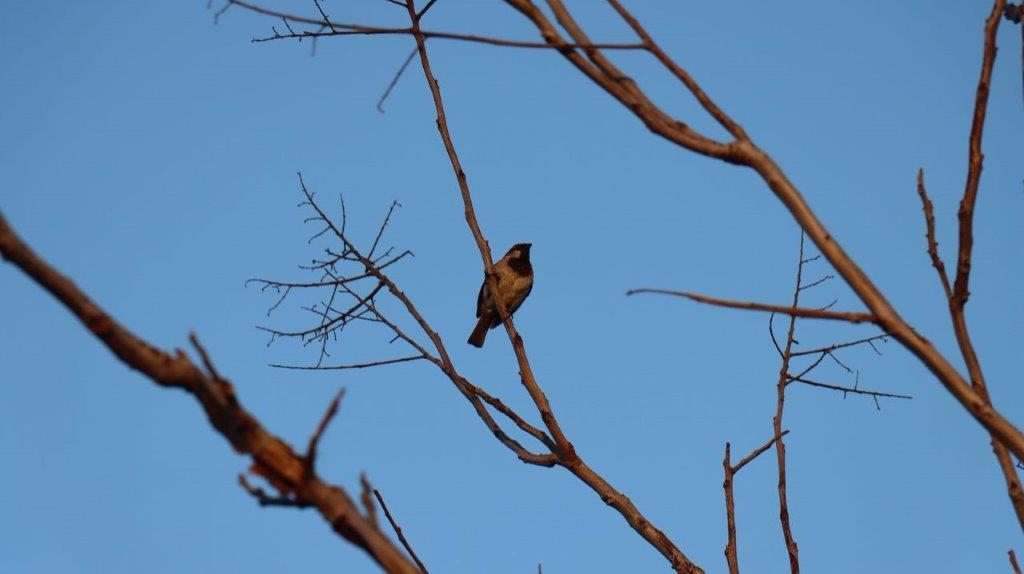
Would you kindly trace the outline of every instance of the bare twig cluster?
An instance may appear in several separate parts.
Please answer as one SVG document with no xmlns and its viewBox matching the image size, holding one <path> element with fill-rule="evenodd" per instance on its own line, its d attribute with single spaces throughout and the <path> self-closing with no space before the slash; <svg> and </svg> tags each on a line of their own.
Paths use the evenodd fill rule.
<svg viewBox="0 0 1024 574">
<path fill-rule="evenodd" d="M 804 276 L 806 266 L 820 259 L 820 255 L 805 257 L 804 233 L 801 233 L 795 282 L 790 306 L 775 306 L 771 309 L 756 309 L 772 311 L 768 324 L 771 341 L 779 356 L 781 363 L 776 384 L 776 407 L 772 421 L 773 437 L 734 466 L 730 463 L 731 447 L 727 442 L 723 466 L 726 474 L 723 486 L 725 490 L 728 540 L 725 551 L 730 574 L 737 574 L 739 570 L 733 491 L 734 476 L 742 467 L 774 445 L 776 450 L 780 523 L 792 574 L 799 573 L 799 549 L 792 531 L 787 490 L 786 446 L 783 437 L 790 431 L 782 429 L 786 400 L 786 391 L 790 384 L 797 383 L 840 392 L 845 397 L 849 394 L 870 396 L 874 401 L 876 408 L 880 409 L 879 398 L 891 398 L 910 399 L 910 396 L 859 388 L 859 373 L 837 355 L 837 351 L 864 346 L 869 347 L 877 354 L 881 354 L 875 343 L 887 341 L 887 336 L 883 334 L 796 351 L 796 326 L 800 317 L 831 318 L 826 314 L 835 301 L 821 308 L 799 308 L 801 297 L 804 293 L 834 278 L 829 274 L 806 283 Z M 847 373 L 855 376 L 854 386 L 818 382 L 807 377 L 822 365 L 826 358 Z M 785 341 L 781 345 L 775 333 L 774 319 L 776 311 L 790 315 Z M 680 296 L 708 303 L 720 304 L 720 300 L 715 300 L 687 293 L 648 289 L 633 292 L 653 292 Z M 726 302 L 721 306 L 750 309 L 746 306 Z M 808 363 L 796 370 L 795 363 L 802 360 Z"/>
</svg>

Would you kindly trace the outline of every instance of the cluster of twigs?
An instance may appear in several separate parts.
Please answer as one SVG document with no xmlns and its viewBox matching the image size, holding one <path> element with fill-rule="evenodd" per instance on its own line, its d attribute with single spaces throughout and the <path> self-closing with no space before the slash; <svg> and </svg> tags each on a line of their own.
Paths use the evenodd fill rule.
<svg viewBox="0 0 1024 574">
<path fill-rule="evenodd" d="M 377 324 L 389 328 L 377 307 L 377 299 L 385 285 L 373 272 L 380 272 L 412 254 L 408 249 L 393 256 L 394 248 L 388 248 L 378 255 L 377 250 L 393 213 L 399 204 L 393 201 L 365 257 L 346 239 L 336 248 L 328 246 L 309 264 L 298 267 L 315 274 L 316 280 L 304 282 L 289 282 L 260 278 L 248 279 L 246 285 L 257 284 L 262 291 L 273 291 L 277 296 L 275 302 L 267 310 L 268 317 L 294 291 L 326 291 L 327 295 L 316 304 L 301 307 L 316 318 L 313 326 L 297 330 L 284 330 L 262 326 L 256 327 L 270 334 L 269 345 L 279 338 L 296 338 L 305 346 L 316 345 L 318 354 L 315 364 L 308 366 L 272 364 L 278 368 L 332 370 L 355 369 L 407 362 L 426 358 L 422 352 L 404 356 L 343 365 L 325 365 L 324 361 L 329 357 L 328 342 L 337 340 L 346 327 L 359 323 Z M 309 243 L 336 229 L 338 237 L 345 237 L 347 215 L 342 197 L 341 222 L 337 229 L 314 202 L 313 194 L 308 191 L 300 173 L 298 177 L 305 198 L 299 207 L 310 207 L 314 212 L 305 222 L 320 224 L 320 229 L 309 239 Z M 364 290 L 359 289 L 368 282 L 372 286 Z M 392 341 L 402 338 L 396 332 Z M 364 258 L 370 266 L 363 264 Z M 356 271 L 348 274 L 350 268 Z"/>
<path fill-rule="evenodd" d="M 765 452 L 774 445 L 776 451 L 780 523 L 792 574 L 799 573 L 799 549 L 792 531 L 787 490 L 786 446 L 783 438 L 791 431 L 782 429 L 787 387 L 794 383 L 841 392 L 844 398 L 849 394 L 872 397 L 876 408 L 880 410 L 879 398 L 911 399 L 911 396 L 859 388 L 859 373 L 837 355 L 837 351 L 864 346 L 871 348 L 876 354 L 881 355 L 875 343 L 887 341 L 887 336 L 883 334 L 801 350 L 795 350 L 798 315 L 791 314 L 784 343 L 780 344 L 774 329 L 775 311 L 771 311 L 768 325 L 771 341 L 779 356 L 781 364 L 776 385 L 776 409 L 772 420 L 774 436 L 735 465 L 731 464 L 731 444 L 726 442 L 723 464 L 727 528 L 727 541 L 725 552 L 730 574 L 739 574 L 739 566 L 733 490 L 735 477 L 739 470 Z M 805 266 L 820 259 L 820 255 L 805 257 L 804 233 L 801 233 L 798 264 L 792 298 L 792 308 L 798 308 L 803 293 L 832 279 L 830 274 L 810 282 L 804 282 Z M 827 357 L 845 372 L 855 376 L 854 386 L 825 383 L 808 378 L 811 373 L 822 365 Z M 795 362 L 804 360 L 808 363 L 794 374 Z M 834 302 L 815 310 L 825 313 Z"/>
</svg>

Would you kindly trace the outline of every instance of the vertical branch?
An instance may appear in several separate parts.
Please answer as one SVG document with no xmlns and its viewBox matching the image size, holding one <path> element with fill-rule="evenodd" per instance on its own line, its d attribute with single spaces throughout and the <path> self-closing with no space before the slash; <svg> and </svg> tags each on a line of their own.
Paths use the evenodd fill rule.
<svg viewBox="0 0 1024 574">
<path fill-rule="evenodd" d="M 792 533 L 788 504 L 787 489 L 785 444 L 781 437 L 785 402 L 785 392 L 788 381 L 789 367 L 795 335 L 797 316 L 791 314 L 788 328 L 786 341 L 783 350 L 777 386 L 777 395 L 776 410 L 773 420 L 774 434 L 780 438 L 775 443 L 778 472 L 778 490 L 780 514 L 780 522 L 790 563 L 791 574 L 799 574 L 798 546 Z M 805 233 L 801 230 L 798 265 L 792 303 L 793 308 L 798 306 L 802 283 L 802 273 L 805 262 L 804 255 L 804 245 Z"/>
<path fill-rule="evenodd" d="M 1021 568 L 1017 560 L 1014 550 L 1010 549 L 1008 552 L 1008 557 L 1012 568 L 1015 574 L 1022 574 Z"/>
<path fill-rule="evenodd" d="M 762 454 L 790 431 L 787 430 L 775 435 L 763 445 L 753 451 L 734 466 L 731 463 L 731 445 L 727 442 L 725 448 L 725 455 L 723 460 L 724 478 L 723 487 L 725 495 L 728 540 L 724 552 L 727 559 L 730 574 L 739 574 L 733 485 L 735 475 L 747 464 Z"/>
<path fill-rule="evenodd" d="M 727 521 L 727 543 L 724 552 L 730 574 L 739 574 L 737 550 L 733 481 L 735 473 L 731 464 L 731 444 L 726 441 L 723 463 L 724 476 L 723 485 L 724 490 Z"/>
<path fill-rule="evenodd" d="M 984 158 L 981 148 L 981 143 L 986 115 L 992 71 L 997 49 L 995 44 L 998 27 L 1001 21 L 1005 0 L 995 0 L 992 11 L 985 23 L 983 57 L 980 78 L 977 86 L 975 104 L 969 141 L 969 152 L 968 171 L 964 194 L 959 207 L 958 216 L 960 225 L 958 259 L 956 277 L 954 283 L 954 301 L 958 307 L 963 308 L 969 297 L 969 280 L 973 243 L 973 218 Z"/>
<path fill-rule="evenodd" d="M 986 114 L 990 83 L 996 52 L 995 37 L 1005 6 L 1005 0 L 996 0 L 985 25 L 983 56 L 969 140 L 969 155 L 967 181 L 958 212 L 959 228 L 959 243 L 956 274 L 952 289 L 937 250 L 933 210 L 924 185 L 923 172 L 918 173 L 918 193 L 921 198 L 925 217 L 928 253 L 937 271 L 946 296 L 954 333 L 968 371 L 971 387 L 984 405 L 991 409 L 992 404 L 978 356 L 974 347 L 966 321 L 965 306 L 969 296 L 969 281 L 973 248 L 973 220 L 984 157 L 980 147 Z M 992 432 L 990 442 L 1005 482 L 1008 496 L 1020 525 L 1024 530 L 1024 491 L 1007 446 Z"/>
</svg>

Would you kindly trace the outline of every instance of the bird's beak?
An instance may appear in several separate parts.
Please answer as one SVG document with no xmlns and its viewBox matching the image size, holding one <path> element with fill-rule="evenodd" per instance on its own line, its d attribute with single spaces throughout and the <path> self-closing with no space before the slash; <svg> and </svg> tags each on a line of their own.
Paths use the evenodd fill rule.
<svg viewBox="0 0 1024 574">
<path fill-rule="evenodd" d="M 532 247 L 532 243 L 526 243 L 525 246 L 528 252 Z"/>
</svg>

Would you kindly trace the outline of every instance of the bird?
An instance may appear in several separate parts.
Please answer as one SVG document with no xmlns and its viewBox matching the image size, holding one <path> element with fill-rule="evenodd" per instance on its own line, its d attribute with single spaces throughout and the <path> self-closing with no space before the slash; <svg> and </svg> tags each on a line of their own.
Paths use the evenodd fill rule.
<svg viewBox="0 0 1024 574">
<path fill-rule="evenodd" d="M 534 279 L 532 266 L 530 260 L 531 243 L 519 243 L 512 246 L 503 258 L 494 264 L 493 268 L 500 298 L 510 316 L 520 307 L 532 290 Z M 471 345 L 479 348 L 483 346 L 488 330 L 496 327 L 503 322 L 495 304 L 485 275 L 483 283 L 480 288 L 477 300 L 476 315 L 479 319 L 467 342 Z"/>
</svg>

